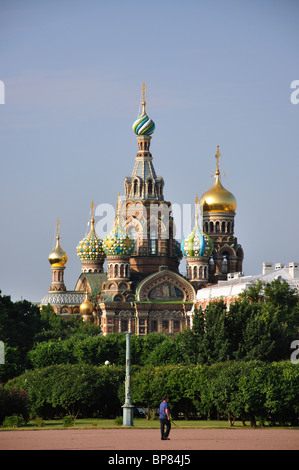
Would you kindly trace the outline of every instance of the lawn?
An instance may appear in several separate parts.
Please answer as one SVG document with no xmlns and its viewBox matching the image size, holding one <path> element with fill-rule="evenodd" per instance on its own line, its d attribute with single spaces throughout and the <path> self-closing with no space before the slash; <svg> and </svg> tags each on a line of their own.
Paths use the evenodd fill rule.
<svg viewBox="0 0 299 470">
<path fill-rule="evenodd" d="M 73 429 L 92 429 L 96 428 L 103 429 L 111 429 L 122 428 L 122 423 L 120 418 L 115 419 L 103 419 L 91 418 L 89 419 L 76 419 L 71 427 Z M 196 429 L 211 428 L 219 428 L 223 429 L 231 427 L 228 421 L 208 420 L 176 420 L 172 422 L 172 429 L 179 428 L 183 429 L 190 428 Z M 0 430 L 21 429 L 19 430 L 56 429 L 66 429 L 63 419 L 57 419 L 53 420 L 38 421 L 36 420 L 29 421 L 26 425 L 16 428 L 2 427 L 1 425 Z M 142 418 L 135 418 L 133 423 L 135 429 L 159 429 L 160 425 L 159 419 L 149 420 Z M 233 428 L 243 428 L 249 427 L 249 423 L 244 427 L 242 421 L 236 421 Z"/>
</svg>

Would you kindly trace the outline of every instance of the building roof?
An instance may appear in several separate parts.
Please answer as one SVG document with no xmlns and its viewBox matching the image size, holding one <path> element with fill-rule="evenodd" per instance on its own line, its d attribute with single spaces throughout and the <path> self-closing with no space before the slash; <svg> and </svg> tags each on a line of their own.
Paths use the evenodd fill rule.
<svg viewBox="0 0 299 470">
<path fill-rule="evenodd" d="M 299 293 L 299 263 L 289 263 L 289 266 L 285 266 L 279 263 L 275 265 L 275 269 L 273 270 L 272 264 L 263 263 L 263 271 L 261 274 L 255 275 L 244 276 L 243 273 L 236 273 L 230 274 L 228 280 L 224 281 L 219 281 L 217 285 L 212 285 L 197 291 L 196 300 L 199 301 L 205 301 L 223 297 L 224 298 L 233 298 L 239 295 L 251 285 L 260 281 L 263 283 L 270 283 L 276 279 L 284 280 L 294 289 Z"/>
</svg>

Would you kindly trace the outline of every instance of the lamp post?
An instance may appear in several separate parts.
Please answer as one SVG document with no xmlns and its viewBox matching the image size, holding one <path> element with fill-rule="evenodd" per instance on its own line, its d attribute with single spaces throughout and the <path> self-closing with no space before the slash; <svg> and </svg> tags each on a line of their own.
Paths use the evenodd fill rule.
<svg viewBox="0 0 299 470">
<path fill-rule="evenodd" d="M 130 337 L 131 333 L 127 332 L 126 335 L 126 367 L 125 390 L 125 404 L 122 406 L 123 410 L 123 426 L 128 427 L 133 426 L 133 420 L 134 406 L 132 405 L 131 394 L 131 369 L 130 346 Z"/>
</svg>

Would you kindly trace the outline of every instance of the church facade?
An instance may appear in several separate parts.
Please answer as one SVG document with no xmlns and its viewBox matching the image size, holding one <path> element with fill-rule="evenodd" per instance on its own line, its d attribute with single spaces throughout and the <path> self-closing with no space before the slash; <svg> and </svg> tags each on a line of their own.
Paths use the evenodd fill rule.
<svg viewBox="0 0 299 470">
<path fill-rule="evenodd" d="M 115 221 L 110 233 L 101 240 L 95 231 L 94 204 L 91 204 L 90 230 L 87 236 L 78 243 L 77 252 L 82 268 L 73 291 L 67 290 L 64 281 L 64 272 L 68 258 L 60 244 L 59 223 L 57 227 L 56 245 L 49 256 L 52 273 L 52 281 L 49 291 L 42 300 L 40 306 L 50 304 L 58 315 L 82 315 L 84 319 L 99 324 L 104 334 L 128 331 L 138 335 L 163 332 L 172 336 L 189 326 L 190 313 L 196 298 L 197 290 L 226 279 L 228 274 L 242 270 L 243 251 L 234 234 L 234 222 L 236 211 L 236 198 L 222 186 L 219 166 L 220 152 L 217 146 L 215 184 L 198 199 L 196 195 L 193 229 L 180 243 L 176 238 L 171 203 L 164 198 L 164 178 L 156 174 L 150 149 L 151 139 L 155 129 L 154 121 L 146 114 L 145 89 L 143 85 L 142 110 L 132 127 L 137 139 L 138 149 L 132 174 L 124 178 L 124 196 L 117 198 Z M 186 277 L 179 273 L 179 266 L 183 256 L 186 260 Z"/>
</svg>

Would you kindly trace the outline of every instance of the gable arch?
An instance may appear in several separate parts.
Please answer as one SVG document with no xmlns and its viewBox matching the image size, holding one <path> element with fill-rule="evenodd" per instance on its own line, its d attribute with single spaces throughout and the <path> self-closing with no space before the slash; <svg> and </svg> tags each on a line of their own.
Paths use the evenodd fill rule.
<svg viewBox="0 0 299 470">
<path fill-rule="evenodd" d="M 180 275 L 170 270 L 164 270 L 153 274 L 144 279 L 139 285 L 137 289 L 136 296 L 136 301 L 144 301 L 155 300 L 149 296 L 153 293 L 155 288 L 160 289 L 162 293 L 160 297 L 158 295 L 157 299 L 165 301 L 170 300 L 176 300 L 173 296 L 177 296 L 177 300 L 188 302 L 188 301 L 193 302 L 196 297 L 196 293 L 194 287 L 184 278 Z"/>
</svg>

